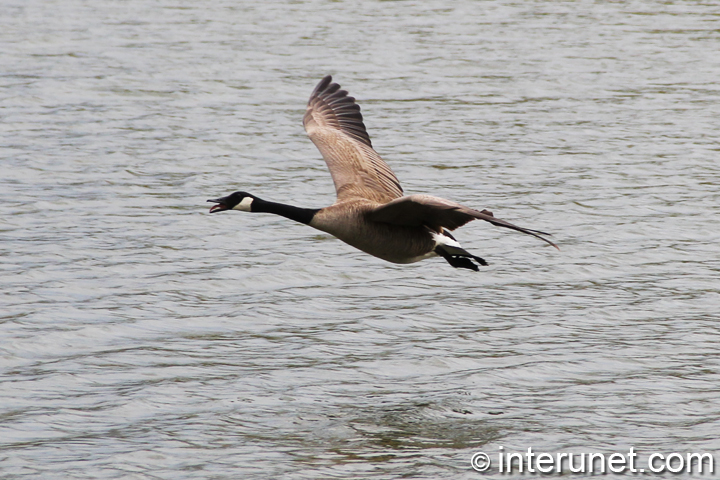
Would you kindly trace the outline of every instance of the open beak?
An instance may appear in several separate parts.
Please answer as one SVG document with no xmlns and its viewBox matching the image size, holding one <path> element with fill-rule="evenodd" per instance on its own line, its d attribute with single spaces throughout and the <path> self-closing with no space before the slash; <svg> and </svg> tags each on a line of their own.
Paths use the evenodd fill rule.
<svg viewBox="0 0 720 480">
<path fill-rule="evenodd" d="M 211 199 L 207 200 L 207 202 L 216 203 L 216 205 L 214 205 L 210 208 L 209 213 L 213 213 L 227 210 L 230 208 L 225 204 L 223 203 L 224 199 L 225 198 L 221 198 L 217 199 Z"/>
</svg>

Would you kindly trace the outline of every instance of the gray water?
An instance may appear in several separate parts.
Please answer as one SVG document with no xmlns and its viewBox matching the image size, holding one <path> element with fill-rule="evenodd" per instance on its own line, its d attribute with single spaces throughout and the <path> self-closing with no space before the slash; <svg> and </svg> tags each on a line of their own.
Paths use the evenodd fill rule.
<svg viewBox="0 0 720 480">
<path fill-rule="evenodd" d="M 720 470 L 720 256 L 719 243 L 720 6 L 713 2 L 372 2 L 148 1 L 112 2 L 5 0 L 0 7 L 1 274 L 0 325 L 0 478 L 101 479 L 529 478 L 529 474 L 478 473 L 470 468 L 470 457 L 478 451 L 595 452 L 714 452 Z M 454 269 L 439 258 L 400 267 L 361 253 L 327 235 L 279 217 L 232 212 L 208 215 L 205 200 L 243 189 L 270 200 L 317 208 L 334 202 L 333 184 L 320 156 L 301 128 L 308 93 L 329 72 L 360 101 L 374 146 L 394 170 L 408 194 L 427 193 L 455 200 L 526 227 L 552 232 L 560 252 L 532 238 L 476 221 L 455 232 L 465 247 L 491 264 L 478 273 Z"/>
</svg>

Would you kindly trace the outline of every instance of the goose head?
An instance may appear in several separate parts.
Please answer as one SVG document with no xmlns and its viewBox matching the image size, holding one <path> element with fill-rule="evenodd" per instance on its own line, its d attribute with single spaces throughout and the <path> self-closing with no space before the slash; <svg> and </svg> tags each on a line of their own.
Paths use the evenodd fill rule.
<svg viewBox="0 0 720 480">
<path fill-rule="evenodd" d="M 209 212 L 210 213 L 218 212 L 228 210 L 236 210 L 248 212 L 252 211 L 252 202 L 259 199 L 249 193 L 238 191 L 227 196 L 216 199 L 209 199 L 208 202 L 215 203 L 211 208 Z"/>
</svg>

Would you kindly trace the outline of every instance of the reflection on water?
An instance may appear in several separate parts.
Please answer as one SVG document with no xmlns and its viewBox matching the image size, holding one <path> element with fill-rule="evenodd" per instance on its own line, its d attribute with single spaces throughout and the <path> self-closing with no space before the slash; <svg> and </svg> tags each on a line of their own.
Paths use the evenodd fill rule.
<svg viewBox="0 0 720 480">
<path fill-rule="evenodd" d="M 115 5 L 75 3 L 9 3 L 0 21 L 6 67 L 2 76 L 2 321 L 0 325 L 2 478 L 480 478 L 468 463 L 475 451 L 577 451 L 699 452 L 718 450 L 718 232 L 714 220 L 718 210 L 716 12 L 712 5 L 652 3 L 580 5 L 551 2 L 363 3 L 357 5 L 311 2 L 278 5 L 220 2 L 200 6 L 138 1 Z M 334 201 L 331 177 L 300 126 L 306 99 L 318 79 L 329 72 L 360 101 L 374 145 L 393 168 L 408 193 L 430 193 L 494 212 L 501 218 L 553 233 L 561 253 L 518 234 L 475 223 L 458 230 L 456 237 L 491 264 L 478 274 L 454 270 L 439 258 L 401 267 L 367 256 L 326 235 L 278 217 L 232 213 L 208 216 L 206 200 L 240 188 L 268 199 L 316 208 Z"/>
</svg>

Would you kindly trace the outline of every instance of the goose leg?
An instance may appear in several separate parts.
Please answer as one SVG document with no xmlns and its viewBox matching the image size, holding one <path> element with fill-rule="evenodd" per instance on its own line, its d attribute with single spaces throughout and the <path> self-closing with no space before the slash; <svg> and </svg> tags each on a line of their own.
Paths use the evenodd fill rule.
<svg viewBox="0 0 720 480">
<path fill-rule="evenodd" d="M 446 249 L 441 246 L 437 246 L 434 251 L 441 256 L 452 266 L 456 268 L 466 268 L 475 271 L 479 271 L 478 266 L 472 262 L 471 258 L 475 260 L 479 265 L 488 266 L 487 262 L 482 258 L 469 254 L 468 252 L 451 254 Z"/>
</svg>

